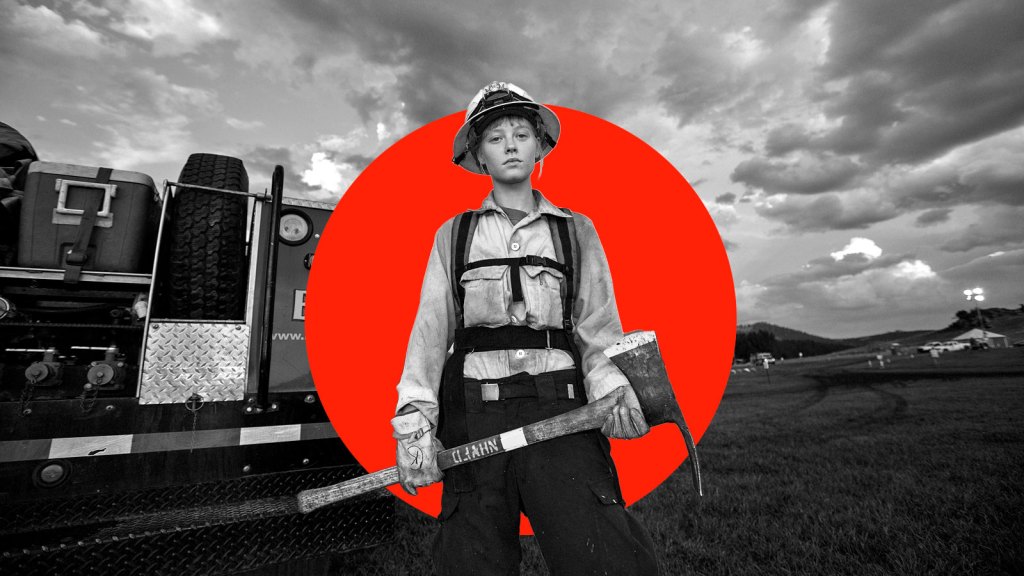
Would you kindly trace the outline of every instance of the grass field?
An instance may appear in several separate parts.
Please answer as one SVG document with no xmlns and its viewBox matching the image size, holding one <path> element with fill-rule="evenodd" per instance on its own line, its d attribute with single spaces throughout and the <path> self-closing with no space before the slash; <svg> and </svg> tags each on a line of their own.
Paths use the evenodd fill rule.
<svg viewBox="0 0 1024 576">
<path fill-rule="evenodd" d="M 696 503 L 685 466 L 661 486 L 632 508 L 654 536 L 665 575 L 818 574 L 880 575 L 887 574 L 1024 574 L 1024 349 L 1008 349 L 944 356 L 935 366 L 928 357 L 900 358 L 886 369 L 868 368 L 866 359 L 785 363 L 772 370 L 770 387 L 763 372 L 733 374 L 720 409 L 699 447 L 706 480 L 706 497 Z M 347 555 L 337 560 L 337 574 L 429 574 L 429 550 L 436 527 L 434 520 L 400 503 L 395 543 Z M 522 574 L 547 574 L 534 539 L 524 537 Z"/>
</svg>

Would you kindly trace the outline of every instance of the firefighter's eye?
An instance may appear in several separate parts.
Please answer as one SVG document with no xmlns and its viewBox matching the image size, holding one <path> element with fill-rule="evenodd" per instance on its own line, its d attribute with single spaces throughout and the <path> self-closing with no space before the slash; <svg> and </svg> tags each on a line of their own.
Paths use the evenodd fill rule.
<svg viewBox="0 0 1024 576">
<path fill-rule="evenodd" d="M 311 223 L 301 214 L 292 212 L 281 215 L 279 223 L 279 235 L 282 241 L 288 244 L 298 244 L 307 240 L 311 234 Z"/>
</svg>

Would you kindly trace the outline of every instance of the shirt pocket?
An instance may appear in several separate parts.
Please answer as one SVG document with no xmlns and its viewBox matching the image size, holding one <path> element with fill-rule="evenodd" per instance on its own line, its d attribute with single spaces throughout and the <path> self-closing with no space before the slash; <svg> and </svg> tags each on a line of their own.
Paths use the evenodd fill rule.
<svg viewBox="0 0 1024 576">
<path fill-rule="evenodd" d="M 464 322 L 466 326 L 485 326 L 494 327 L 508 324 L 508 316 L 507 312 L 510 295 L 510 291 L 506 286 L 506 276 L 507 266 L 487 266 L 468 270 L 461 276 L 460 283 L 464 291 L 463 309 L 464 313 Z"/>
<path fill-rule="evenodd" d="M 564 277 L 562 273 L 554 269 L 538 266 L 523 266 L 521 278 L 524 294 L 527 315 L 526 320 L 531 327 L 542 328 L 554 328 L 561 327 L 563 323 L 563 311 L 561 291 L 561 283 Z"/>
</svg>

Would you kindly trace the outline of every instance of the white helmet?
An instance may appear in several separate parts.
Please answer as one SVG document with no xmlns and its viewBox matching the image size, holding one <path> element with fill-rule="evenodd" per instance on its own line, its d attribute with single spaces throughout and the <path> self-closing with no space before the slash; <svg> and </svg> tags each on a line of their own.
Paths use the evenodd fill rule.
<svg viewBox="0 0 1024 576">
<path fill-rule="evenodd" d="M 555 147 L 560 131 L 560 123 L 554 112 L 542 105 L 537 103 L 522 89 L 511 83 L 495 81 L 479 91 L 470 103 L 467 109 L 465 122 L 456 134 L 453 144 L 453 162 L 471 172 L 478 174 L 485 174 L 471 149 L 480 135 L 476 131 L 485 126 L 493 119 L 514 111 L 525 111 L 529 117 L 537 119 L 535 123 L 541 145 L 540 159 L 544 157 Z"/>
</svg>

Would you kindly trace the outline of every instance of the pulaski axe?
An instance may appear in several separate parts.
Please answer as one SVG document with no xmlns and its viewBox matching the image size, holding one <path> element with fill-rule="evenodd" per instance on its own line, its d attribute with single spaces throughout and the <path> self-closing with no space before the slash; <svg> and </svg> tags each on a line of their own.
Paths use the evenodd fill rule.
<svg viewBox="0 0 1024 576">
<path fill-rule="evenodd" d="M 683 436 L 687 448 L 694 486 L 698 495 L 703 496 L 701 476 L 695 444 L 681 412 L 667 375 L 654 332 L 632 332 L 604 352 L 628 378 L 639 401 L 644 417 L 650 426 L 671 422 L 676 424 Z M 437 466 L 443 470 L 547 440 L 601 427 L 624 393 L 621 387 L 598 400 L 573 410 L 539 422 L 442 451 L 437 456 Z M 321 507 L 399 483 L 398 467 L 392 467 L 326 487 L 311 489 L 300 492 L 297 497 L 300 512 L 307 513 Z"/>
</svg>

